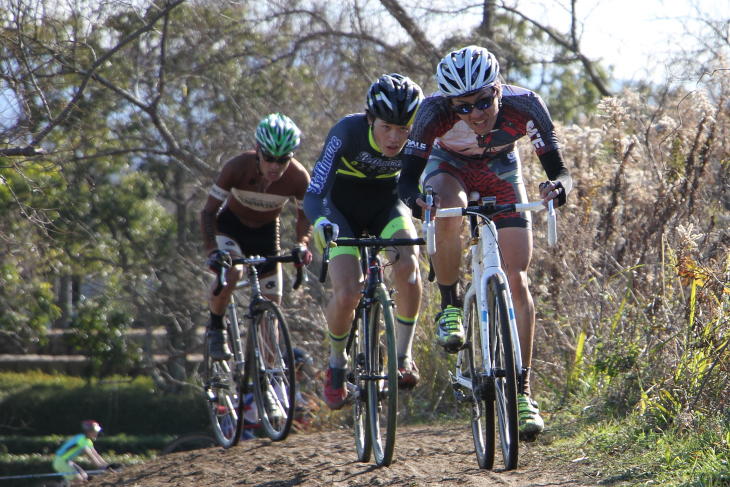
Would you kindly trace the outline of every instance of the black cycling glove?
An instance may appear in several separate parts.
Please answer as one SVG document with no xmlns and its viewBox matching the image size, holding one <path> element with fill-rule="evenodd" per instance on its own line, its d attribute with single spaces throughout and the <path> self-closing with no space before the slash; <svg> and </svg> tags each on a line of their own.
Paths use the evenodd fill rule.
<svg viewBox="0 0 730 487">
<path fill-rule="evenodd" d="M 423 213 L 423 208 L 417 204 L 417 201 L 420 197 L 425 203 L 426 199 L 425 194 L 421 192 L 414 192 L 403 200 L 404 204 L 411 209 L 413 217 L 417 219 L 422 219 Z"/>
<path fill-rule="evenodd" d="M 556 207 L 564 205 L 567 199 L 567 195 L 563 183 L 559 180 L 549 180 L 539 184 L 539 188 L 541 189 L 551 183 L 551 182 L 555 184 L 554 192 L 555 191 L 559 192 L 556 198 L 555 197 Z"/>
<path fill-rule="evenodd" d="M 207 263 L 208 268 L 216 274 L 220 273 L 223 268 L 227 268 L 231 267 L 231 260 L 230 255 L 228 252 L 218 249 L 216 249 L 210 253 Z"/>
</svg>

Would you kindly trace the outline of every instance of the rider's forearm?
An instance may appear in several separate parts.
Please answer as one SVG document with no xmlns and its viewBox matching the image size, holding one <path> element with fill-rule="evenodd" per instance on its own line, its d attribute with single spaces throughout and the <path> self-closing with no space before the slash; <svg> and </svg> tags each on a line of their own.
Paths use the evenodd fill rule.
<svg viewBox="0 0 730 487">
<path fill-rule="evenodd" d="M 100 455 L 99 453 L 94 450 L 90 450 L 86 452 L 89 459 L 96 467 L 102 468 L 106 467 L 107 463 Z"/>
<path fill-rule="evenodd" d="M 325 214 L 324 201 L 322 195 L 309 192 L 305 196 L 303 202 L 303 211 L 306 217 L 311 223 L 315 223 L 317 219 Z"/>
<path fill-rule="evenodd" d="M 427 160 L 413 155 L 405 155 L 403 162 L 403 167 L 400 174 L 397 189 L 399 198 L 413 211 L 415 203 L 414 198 L 418 196 L 421 192 L 420 185 L 420 178 L 426 166 Z"/>
<path fill-rule="evenodd" d="M 305 215 L 303 210 L 298 210 L 298 218 L 296 227 L 297 239 L 297 243 L 307 247 L 310 240 L 311 239 L 312 225 Z"/>
<path fill-rule="evenodd" d="M 558 197 L 560 205 L 564 204 L 567 196 L 572 189 L 573 183 L 572 178 L 566 166 L 561 149 L 550 151 L 539 156 L 540 161 L 544 169 L 549 180 L 556 181 L 560 181 L 565 191 Z"/>
<path fill-rule="evenodd" d="M 201 213 L 201 230 L 207 251 L 209 253 L 217 248 L 216 235 L 216 215 L 204 210 Z"/>
</svg>

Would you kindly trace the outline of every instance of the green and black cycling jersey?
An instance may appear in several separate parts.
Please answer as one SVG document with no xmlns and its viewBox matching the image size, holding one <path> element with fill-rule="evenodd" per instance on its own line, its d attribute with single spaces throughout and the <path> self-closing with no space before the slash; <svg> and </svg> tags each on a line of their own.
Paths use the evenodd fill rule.
<svg viewBox="0 0 730 487">
<path fill-rule="evenodd" d="M 374 235 L 380 235 L 386 225 L 395 218 L 405 217 L 410 221 L 410 212 L 398 199 L 396 190 L 398 177 L 402 164 L 402 152 L 395 157 L 390 158 L 383 155 L 374 140 L 371 128 L 364 113 L 346 116 L 337 123 L 328 134 L 324 148 L 313 170 L 311 181 L 304 199 L 304 210 L 308 219 L 314 224 L 321 216 L 340 226 L 340 237 L 357 237 L 364 231 Z"/>
</svg>

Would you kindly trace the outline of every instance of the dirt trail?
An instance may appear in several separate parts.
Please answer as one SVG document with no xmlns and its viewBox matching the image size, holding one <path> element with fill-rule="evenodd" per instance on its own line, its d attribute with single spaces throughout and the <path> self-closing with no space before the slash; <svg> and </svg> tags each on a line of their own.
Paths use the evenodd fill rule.
<svg viewBox="0 0 730 487">
<path fill-rule="evenodd" d="M 576 466 L 560 460 L 543 458 L 535 445 L 521 444 L 519 469 L 504 473 L 500 457 L 494 471 L 480 470 L 477 465 L 470 431 L 466 427 L 422 426 L 399 427 L 394 460 L 390 467 L 379 468 L 372 462 L 368 464 L 358 462 L 354 448 L 354 438 L 350 430 L 345 430 L 292 435 L 285 442 L 275 443 L 268 440 L 250 440 L 228 450 L 217 448 L 170 454 L 141 465 L 129 467 L 120 473 L 95 479 L 90 486 L 137 486 L 141 487 L 210 486 L 219 487 L 249 485 L 265 487 L 284 486 L 361 486 L 384 485 L 409 486 L 582 486 L 597 485 Z"/>
</svg>

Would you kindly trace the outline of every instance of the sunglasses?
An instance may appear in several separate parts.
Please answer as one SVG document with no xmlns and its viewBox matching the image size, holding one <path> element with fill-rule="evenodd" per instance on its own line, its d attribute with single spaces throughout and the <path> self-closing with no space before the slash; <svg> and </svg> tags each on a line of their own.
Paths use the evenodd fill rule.
<svg viewBox="0 0 730 487">
<path fill-rule="evenodd" d="M 496 92 L 492 95 L 480 99 L 473 104 L 452 105 L 452 109 L 456 114 L 466 115 L 472 112 L 475 107 L 483 111 L 487 109 L 492 106 L 496 98 Z"/>
<path fill-rule="evenodd" d="M 290 154 L 280 157 L 276 157 L 272 155 L 265 152 L 261 151 L 261 154 L 264 160 L 269 163 L 275 163 L 280 165 L 284 165 L 288 164 L 291 160 L 294 154 Z"/>
</svg>

